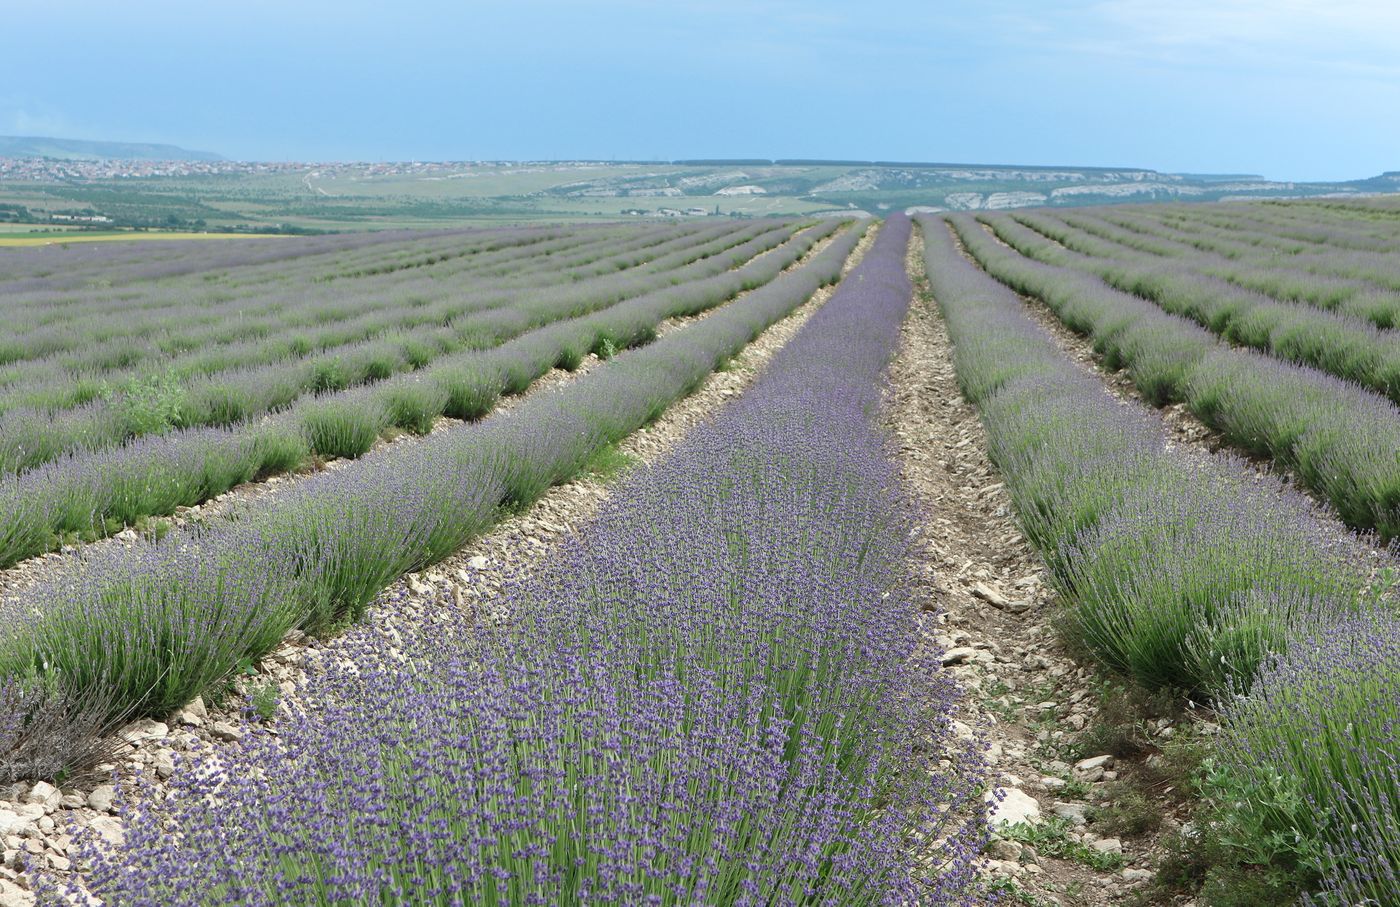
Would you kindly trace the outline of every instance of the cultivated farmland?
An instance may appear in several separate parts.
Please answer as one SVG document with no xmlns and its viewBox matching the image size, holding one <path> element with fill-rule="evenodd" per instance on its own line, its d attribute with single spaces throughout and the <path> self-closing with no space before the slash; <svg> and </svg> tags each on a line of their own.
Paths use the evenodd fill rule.
<svg viewBox="0 0 1400 907">
<path fill-rule="evenodd" d="M 846 219 L 695 221 L 0 249 L 0 904 L 725 904 L 1241 903 L 1400 904 L 1400 566 L 1391 543 L 1400 533 L 1400 210 L 1381 201 L 1091 208 Z"/>
</svg>

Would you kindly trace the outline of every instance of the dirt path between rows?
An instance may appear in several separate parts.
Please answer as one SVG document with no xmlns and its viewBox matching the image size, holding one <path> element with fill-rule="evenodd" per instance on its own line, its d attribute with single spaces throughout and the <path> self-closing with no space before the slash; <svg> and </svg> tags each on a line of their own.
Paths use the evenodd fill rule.
<svg viewBox="0 0 1400 907">
<path fill-rule="evenodd" d="M 923 592 L 928 608 L 942 610 L 939 642 L 946 648 L 945 661 L 965 687 L 964 732 L 987 738 L 994 785 L 1007 793 L 992 821 L 1026 818 L 1028 823 L 1000 829 L 989 849 L 988 877 L 1007 904 L 1104 905 L 1126 903 L 1152 875 L 1152 847 L 1091 831 L 1092 806 L 1106 804 L 1116 775 L 1114 759 L 1083 759 L 1107 754 L 1080 752 L 1079 733 L 1099 720 L 1093 675 L 1063 651 L 1052 623 L 1057 608 L 1037 556 L 1016 525 L 1005 486 L 987 457 L 987 439 L 976 411 L 958 392 L 948 333 L 928 292 L 924 276 L 921 234 L 916 232 L 908 259 L 917 294 L 892 369 L 886 420 L 901 452 L 904 475 L 925 507 Z"/>
<path fill-rule="evenodd" d="M 363 626 L 390 641 L 402 631 L 468 620 L 492 611 L 506 584 L 527 577 L 562 539 L 589 520 L 609 494 L 609 482 L 585 475 L 551 489 L 525 512 L 504 520 L 444 561 L 418 574 L 407 575 L 383 591 L 368 611 Z M 294 708 L 298 681 L 311 671 L 324 650 L 320 642 L 295 631 L 257 666 L 256 673 L 239 679 L 236 690 L 221 707 L 211 707 L 201 697 L 163 722 L 141 720 L 121 730 L 117 757 L 97 772 L 118 782 L 138 774 L 157 781 L 157 794 L 168 789 L 165 780 L 216 758 L 220 748 L 242 739 L 241 693 L 275 690 L 275 708 L 279 713 Z M 71 871 L 72 827 L 91 828 L 110 841 L 120 841 L 124 831 L 113 804 L 114 783 L 76 785 L 59 790 L 44 782 L 0 787 L 0 835 L 4 845 L 0 871 L 0 907 L 28 907 L 34 901 L 20 864 L 20 854 L 60 875 Z M 744 348 L 725 370 L 712 373 L 693 394 L 672 404 L 659 419 L 617 443 L 618 451 L 635 462 L 654 463 L 717 409 L 752 385 L 772 358 L 836 290 L 827 286 Z M 878 227 L 867 231 L 843 267 L 843 277 L 860 261 L 873 242 Z M 532 395 L 568 381 L 576 374 L 555 371 L 532 387 Z M 9 816 L 24 830 L 6 834 L 4 827 Z M 704 318 L 705 314 L 669 323 L 666 330 Z"/>
</svg>

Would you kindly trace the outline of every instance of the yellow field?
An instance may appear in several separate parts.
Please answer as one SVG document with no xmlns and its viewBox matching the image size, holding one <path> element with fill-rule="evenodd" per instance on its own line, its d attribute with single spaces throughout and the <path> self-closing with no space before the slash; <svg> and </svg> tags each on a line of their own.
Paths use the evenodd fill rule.
<svg viewBox="0 0 1400 907">
<path fill-rule="evenodd" d="M 223 233 L 196 233 L 165 231 L 124 231 L 107 233 L 78 233 L 58 235 L 52 233 L 7 235 L 0 232 L 0 247 L 24 247 L 83 242 L 146 240 L 202 240 L 244 238 L 276 238 L 263 234 Z"/>
</svg>

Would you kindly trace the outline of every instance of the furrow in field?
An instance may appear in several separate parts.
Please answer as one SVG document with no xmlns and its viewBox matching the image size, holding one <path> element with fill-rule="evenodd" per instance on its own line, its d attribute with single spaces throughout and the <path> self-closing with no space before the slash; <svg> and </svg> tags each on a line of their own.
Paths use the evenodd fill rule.
<svg viewBox="0 0 1400 907">
<path fill-rule="evenodd" d="M 987 850 L 986 876 L 1007 900 L 1022 891 L 1050 904 L 1052 899 L 1085 907 L 1122 903 L 1150 875 L 1157 855 L 1157 835 L 1132 838 L 1101 826 L 1076 825 L 1073 817 L 1115 805 L 1112 778 L 1089 781 L 1072 767 L 1079 759 L 1100 754 L 1083 750 L 1080 735 L 1101 721 L 1094 675 L 1059 644 L 1053 586 L 1037 554 L 1018 526 L 1005 479 L 988 458 L 989 440 L 977 412 L 960 392 L 948 330 L 929 291 L 922 236 L 915 236 L 908 268 L 918 290 L 893 367 L 887 422 L 900 451 L 903 475 L 924 504 L 923 571 L 918 578 L 920 597 L 946 615 L 936 632 L 952 673 L 966 692 L 960 711 L 963 733 L 986 742 L 991 786 L 1004 792 L 1004 805 L 993 813 L 996 837 Z M 922 223 L 921 229 L 944 229 L 940 221 Z M 1167 815 L 1162 832 L 1182 817 Z M 1109 764 L 1108 771 L 1118 775 L 1126 766 Z"/>
</svg>

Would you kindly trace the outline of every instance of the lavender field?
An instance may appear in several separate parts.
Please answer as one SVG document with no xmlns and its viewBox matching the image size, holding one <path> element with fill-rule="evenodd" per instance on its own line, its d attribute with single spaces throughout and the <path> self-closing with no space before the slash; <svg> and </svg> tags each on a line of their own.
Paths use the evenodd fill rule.
<svg viewBox="0 0 1400 907">
<path fill-rule="evenodd" d="M 0 905 L 925 904 L 1400 904 L 1400 207 L 1350 200 L 784 219 L 717 219 L 0 250 Z"/>
</svg>

